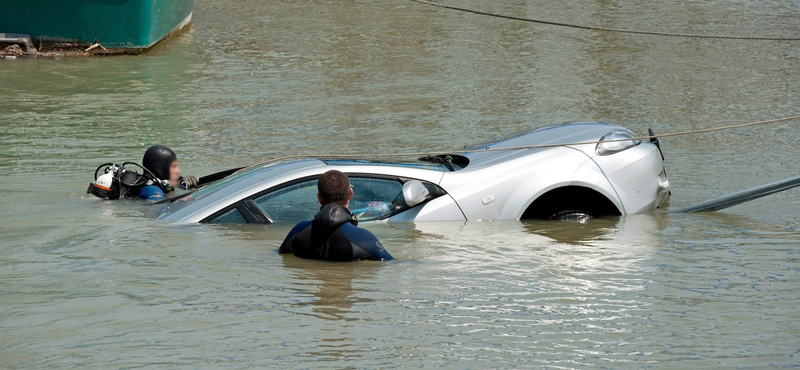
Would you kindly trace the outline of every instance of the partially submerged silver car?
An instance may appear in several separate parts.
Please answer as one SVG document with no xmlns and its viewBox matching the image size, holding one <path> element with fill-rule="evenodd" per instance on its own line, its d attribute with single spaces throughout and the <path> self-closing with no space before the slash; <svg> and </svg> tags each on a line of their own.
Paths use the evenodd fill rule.
<svg viewBox="0 0 800 370">
<path fill-rule="evenodd" d="M 334 169 L 344 172 L 350 177 L 354 193 L 350 208 L 360 221 L 381 220 L 391 222 L 402 221 L 510 220 L 531 218 L 558 219 L 631 214 L 651 211 L 661 206 L 671 189 L 663 167 L 663 157 L 656 142 L 636 140 L 635 135 L 623 127 L 598 123 L 573 123 L 547 127 L 501 139 L 469 149 L 466 153 L 424 157 L 412 163 L 310 158 L 277 161 L 250 167 L 165 205 L 158 213 L 157 218 L 180 223 L 293 223 L 313 218 L 318 209 L 316 182 L 321 173 Z M 585 144 L 532 148 L 521 147 L 581 142 Z"/>
</svg>

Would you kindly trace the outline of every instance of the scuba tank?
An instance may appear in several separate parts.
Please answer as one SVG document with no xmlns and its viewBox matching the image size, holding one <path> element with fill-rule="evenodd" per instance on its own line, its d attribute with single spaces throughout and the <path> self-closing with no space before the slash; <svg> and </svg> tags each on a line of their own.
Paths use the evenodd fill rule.
<svg viewBox="0 0 800 370">
<path fill-rule="evenodd" d="M 145 186 L 156 185 L 166 193 L 173 190 L 168 181 L 158 179 L 146 168 L 138 164 L 131 162 L 124 162 L 121 166 L 115 163 L 105 163 L 98 166 L 94 173 L 95 181 L 89 184 L 87 192 L 103 199 L 115 200 L 121 198 L 133 198 L 138 196 L 140 192 Z M 125 167 L 131 165 L 142 169 L 144 173 L 140 174 L 134 170 Z M 98 176 L 101 169 L 103 169 L 103 174 Z"/>
</svg>

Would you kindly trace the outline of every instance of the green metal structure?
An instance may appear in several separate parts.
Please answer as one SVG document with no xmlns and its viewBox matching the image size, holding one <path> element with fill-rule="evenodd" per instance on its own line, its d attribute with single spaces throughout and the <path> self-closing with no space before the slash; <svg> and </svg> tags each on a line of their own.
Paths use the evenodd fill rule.
<svg viewBox="0 0 800 370">
<path fill-rule="evenodd" d="M 140 52 L 146 50 L 189 24 L 194 6 L 195 0 L 2 0 L 0 7 L 0 32 L 29 34 L 37 46 L 40 42 L 44 44 L 61 43 L 91 44 L 95 40 L 113 52 Z"/>
</svg>

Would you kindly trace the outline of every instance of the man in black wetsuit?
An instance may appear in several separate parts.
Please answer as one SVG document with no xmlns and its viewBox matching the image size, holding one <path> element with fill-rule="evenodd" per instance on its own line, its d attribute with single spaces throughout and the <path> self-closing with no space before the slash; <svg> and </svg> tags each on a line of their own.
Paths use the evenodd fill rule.
<svg viewBox="0 0 800 370">
<path fill-rule="evenodd" d="M 291 230 L 279 249 L 279 253 L 293 253 L 296 257 L 334 261 L 377 260 L 392 260 L 393 258 L 385 249 L 380 242 L 371 232 L 357 227 L 357 221 L 348 208 L 353 192 L 348 177 L 340 171 L 332 170 L 323 174 L 318 181 L 318 200 L 322 206 L 313 221 L 305 221 L 298 224 Z"/>
</svg>

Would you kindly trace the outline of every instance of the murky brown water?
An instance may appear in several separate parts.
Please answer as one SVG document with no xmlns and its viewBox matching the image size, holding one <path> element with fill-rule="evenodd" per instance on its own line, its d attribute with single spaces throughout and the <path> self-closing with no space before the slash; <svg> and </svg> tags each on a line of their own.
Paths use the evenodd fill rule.
<svg viewBox="0 0 800 370">
<path fill-rule="evenodd" d="M 640 215 L 587 223 L 495 222 L 369 225 L 398 260 L 390 263 L 333 264 L 281 256 L 275 252 L 287 229 L 262 227 L 173 226 L 147 218 L 153 209 L 139 202 L 98 202 L 82 194 L 96 165 L 109 160 L 139 159 L 146 145 L 161 143 L 178 150 L 184 172 L 201 175 L 286 154 L 448 149 L 541 125 L 582 119 L 622 123 L 636 132 L 667 132 L 795 115 L 800 99 L 800 43 L 686 39 L 597 33 L 478 17 L 400 1 L 198 1 L 193 28 L 148 56 L 0 61 L 0 315 L 0 368 L 134 368 L 156 366 L 191 368 L 389 368 L 393 367 L 488 368 L 753 368 L 800 367 L 800 191 L 792 190 L 711 215 Z M 595 25 L 694 33 L 781 36 L 800 34 L 800 2 L 666 1 L 519 1 L 452 1 L 448 3 L 517 15 Z M 673 188 L 672 206 L 681 206 L 800 173 L 798 122 L 774 126 L 662 140 Z"/>
</svg>

